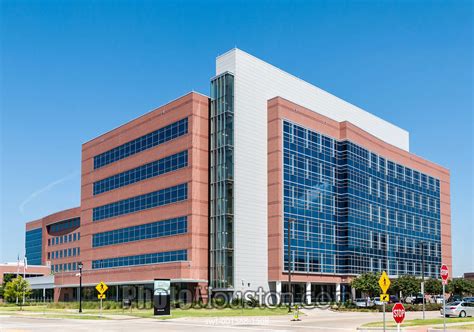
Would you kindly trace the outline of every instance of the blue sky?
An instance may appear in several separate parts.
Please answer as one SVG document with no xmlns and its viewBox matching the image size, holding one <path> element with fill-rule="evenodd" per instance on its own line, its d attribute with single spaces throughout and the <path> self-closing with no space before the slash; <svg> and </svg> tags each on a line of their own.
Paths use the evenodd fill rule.
<svg viewBox="0 0 474 332">
<path fill-rule="evenodd" d="M 5 1 L 1 2 L 0 32 L 1 48 L 1 133 L 0 262 L 13 261 L 24 252 L 24 223 L 59 210 L 79 205 L 81 144 L 96 136 L 192 90 L 208 94 L 210 77 L 214 75 L 214 57 L 236 46 L 318 86 L 411 132 L 411 152 L 451 169 L 454 273 L 474 271 L 473 182 L 473 9 L 471 1 L 326 1 L 242 1 L 238 2 L 198 1 Z"/>
</svg>

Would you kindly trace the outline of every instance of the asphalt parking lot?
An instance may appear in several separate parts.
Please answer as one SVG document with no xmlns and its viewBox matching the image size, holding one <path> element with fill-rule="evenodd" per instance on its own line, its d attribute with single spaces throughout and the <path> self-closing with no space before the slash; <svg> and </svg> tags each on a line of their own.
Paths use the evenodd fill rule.
<svg viewBox="0 0 474 332">
<path fill-rule="evenodd" d="M 0 316 L 0 331 L 5 332 L 48 331 L 65 331 L 69 332 L 82 331 L 141 331 L 188 331 L 192 328 L 192 332 L 211 331 L 333 331 L 356 331 L 359 326 L 365 323 L 382 320 L 382 313 L 337 312 L 315 309 L 306 312 L 301 321 L 295 322 L 291 321 L 292 316 L 248 317 L 193 318 L 186 318 L 163 320 L 136 318 L 131 317 L 111 320 L 90 320 L 23 317 L 4 315 Z M 422 312 L 407 312 L 406 320 L 421 318 Z M 427 312 L 427 318 L 439 318 L 439 312 Z M 391 313 L 387 313 L 387 320 L 391 320 Z M 427 330 L 418 328 L 411 331 L 425 331 Z"/>
</svg>

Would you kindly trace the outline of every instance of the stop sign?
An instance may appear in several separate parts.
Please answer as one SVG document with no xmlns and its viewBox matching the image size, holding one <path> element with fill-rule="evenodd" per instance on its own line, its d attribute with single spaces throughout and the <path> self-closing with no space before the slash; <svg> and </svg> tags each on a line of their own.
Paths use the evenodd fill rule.
<svg viewBox="0 0 474 332">
<path fill-rule="evenodd" d="M 440 271 L 440 274 L 442 278 L 443 282 L 443 284 L 447 284 L 448 277 L 449 275 L 449 271 L 447 266 L 443 264 Z"/>
<path fill-rule="evenodd" d="M 396 303 L 393 308 L 392 311 L 393 317 L 396 323 L 398 324 L 402 323 L 405 317 L 405 309 L 402 303 Z"/>
</svg>

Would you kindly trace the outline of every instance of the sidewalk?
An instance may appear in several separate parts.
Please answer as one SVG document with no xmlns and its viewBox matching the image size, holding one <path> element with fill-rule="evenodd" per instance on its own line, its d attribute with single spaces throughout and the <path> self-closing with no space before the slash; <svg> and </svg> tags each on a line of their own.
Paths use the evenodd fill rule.
<svg viewBox="0 0 474 332">
<path fill-rule="evenodd" d="M 443 331 L 443 324 L 432 324 L 434 325 L 420 326 L 415 326 L 401 327 L 400 331 L 421 332 L 430 332 Z M 456 326 L 461 326 L 472 325 L 474 329 L 474 322 L 458 322 L 454 323 L 446 323 L 446 331 L 462 331 L 456 328 Z M 383 331 L 383 327 L 361 327 L 356 329 L 359 331 Z M 397 331 L 397 327 L 387 327 L 385 331 Z"/>
</svg>

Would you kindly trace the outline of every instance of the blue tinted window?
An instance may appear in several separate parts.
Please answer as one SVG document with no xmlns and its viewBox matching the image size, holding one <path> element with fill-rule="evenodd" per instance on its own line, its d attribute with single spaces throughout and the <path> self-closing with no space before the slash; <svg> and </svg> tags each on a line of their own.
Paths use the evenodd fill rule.
<svg viewBox="0 0 474 332">
<path fill-rule="evenodd" d="M 188 119 L 186 118 L 181 120 L 131 141 L 105 152 L 94 157 L 94 170 L 114 162 L 158 145 L 178 137 L 184 135 L 188 132 Z"/>
<path fill-rule="evenodd" d="M 187 216 L 167 220 L 119 229 L 111 231 L 94 234 L 93 235 L 92 243 L 93 247 L 97 247 L 142 240 L 156 238 L 173 235 L 183 234 L 187 232 Z"/>
<path fill-rule="evenodd" d="M 78 217 L 66 220 L 65 220 L 49 225 L 48 225 L 50 233 L 51 232 L 58 232 L 65 231 L 76 228 L 80 226 L 80 219 L 81 218 Z"/>
<path fill-rule="evenodd" d="M 187 166 L 188 162 L 188 152 L 187 150 L 144 165 L 109 177 L 94 183 L 93 188 L 93 194 L 96 195 L 105 192 L 131 184 L 150 178 L 164 174 Z"/>
<path fill-rule="evenodd" d="M 156 253 L 146 254 L 131 256 L 119 257 L 97 260 L 92 260 L 92 269 L 100 269 L 140 265 L 153 264 L 173 262 L 180 261 L 187 261 L 187 250 L 178 250 L 176 251 L 162 252 Z"/>
<path fill-rule="evenodd" d="M 97 221 L 126 214 L 131 213 L 172 203 L 182 201 L 187 199 L 187 184 L 186 183 L 138 196 L 101 206 L 93 209 L 93 221 Z"/>
<path fill-rule="evenodd" d="M 27 231 L 26 230 L 25 250 L 28 264 L 35 265 L 42 265 L 42 228 L 41 228 L 31 230 Z"/>
</svg>

